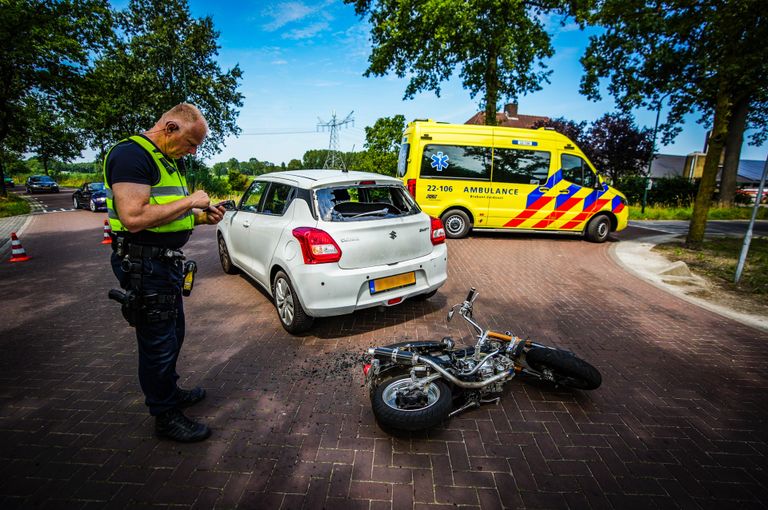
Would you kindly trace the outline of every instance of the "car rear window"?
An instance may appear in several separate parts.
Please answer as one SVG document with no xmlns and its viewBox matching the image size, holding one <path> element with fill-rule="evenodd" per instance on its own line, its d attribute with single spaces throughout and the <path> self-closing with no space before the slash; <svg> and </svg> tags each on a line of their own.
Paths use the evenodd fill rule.
<svg viewBox="0 0 768 510">
<path fill-rule="evenodd" d="M 361 221 L 404 216 L 420 213 L 419 208 L 402 185 L 365 185 L 340 186 L 323 188 L 315 190 L 319 217 L 325 221 Z"/>
</svg>

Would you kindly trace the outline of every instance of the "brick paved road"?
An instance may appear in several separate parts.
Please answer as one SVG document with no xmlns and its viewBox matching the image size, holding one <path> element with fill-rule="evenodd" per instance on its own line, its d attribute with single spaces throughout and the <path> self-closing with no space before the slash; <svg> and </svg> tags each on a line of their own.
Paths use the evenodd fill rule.
<svg viewBox="0 0 768 510">
<path fill-rule="evenodd" d="M 203 444 L 181 445 L 155 440 L 136 378 L 136 352 L 132 331 L 123 325 L 117 305 L 104 299 L 114 280 L 107 266 L 108 247 L 101 246 L 103 216 L 84 211 L 35 217 L 21 241 L 33 260 L 19 264 L 0 263 L 1 328 L 0 334 L 0 508 L 140 508 L 155 505 L 201 508 L 377 509 L 502 508 L 765 508 L 768 501 L 768 339 L 765 334 L 699 309 L 625 273 L 609 256 L 609 244 L 595 245 L 577 239 L 488 235 L 450 242 L 450 279 L 433 300 L 320 321 L 312 336 L 287 337 L 263 293 L 243 277 L 223 275 L 218 265 L 211 227 L 198 230 L 186 251 L 200 266 L 194 294 L 187 300 L 188 338 L 179 364 L 183 384 L 204 384 L 210 395 L 189 413 L 212 424 L 214 436 Z M 476 316 L 490 326 L 574 350 L 602 370 L 604 384 L 590 394 L 517 381 L 508 385 L 501 403 L 465 413 L 430 433 L 394 438 L 382 433 L 373 420 L 357 360 L 370 345 L 451 335 L 469 341 L 469 330 L 454 321 L 448 329 L 444 319 L 448 306 L 463 299 L 469 286 L 479 288 Z"/>
</svg>

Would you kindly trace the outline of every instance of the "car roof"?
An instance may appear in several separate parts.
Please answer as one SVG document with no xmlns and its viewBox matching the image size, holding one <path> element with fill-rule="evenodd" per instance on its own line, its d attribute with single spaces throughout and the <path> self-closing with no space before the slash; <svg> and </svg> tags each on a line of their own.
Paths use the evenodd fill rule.
<svg viewBox="0 0 768 510">
<path fill-rule="evenodd" d="M 384 184 L 401 184 L 400 180 L 393 177 L 375 173 L 355 171 L 349 171 L 322 169 L 305 169 L 303 170 L 297 170 L 273 172 L 257 176 L 256 179 L 264 179 L 279 182 L 283 182 L 303 188 L 308 189 L 318 188 L 336 185 L 355 184 L 361 181 L 373 181 Z"/>
</svg>

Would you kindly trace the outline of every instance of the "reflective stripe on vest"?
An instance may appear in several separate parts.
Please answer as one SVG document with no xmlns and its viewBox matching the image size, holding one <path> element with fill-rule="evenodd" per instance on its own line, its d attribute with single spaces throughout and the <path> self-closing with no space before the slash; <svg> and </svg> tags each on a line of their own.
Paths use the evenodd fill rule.
<svg viewBox="0 0 768 510">
<path fill-rule="evenodd" d="M 175 162 L 166 158 L 164 154 L 147 139 L 141 136 L 132 136 L 121 141 L 110 149 L 105 158 L 103 171 L 106 190 L 106 198 L 109 221 L 112 231 L 128 231 L 120 221 L 118 213 L 114 204 L 114 195 L 107 181 L 107 163 L 109 155 L 114 147 L 123 142 L 130 141 L 136 143 L 150 154 L 159 171 L 160 179 L 150 190 L 150 203 L 159 205 L 174 202 L 188 196 L 186 179 L 179 171 Z M 189 230 L 194 229 L 194 216 L 191 210 L 182 214 L 167 224 L 146 229 L 150 231 L 159 233 Z"/>
</svg>

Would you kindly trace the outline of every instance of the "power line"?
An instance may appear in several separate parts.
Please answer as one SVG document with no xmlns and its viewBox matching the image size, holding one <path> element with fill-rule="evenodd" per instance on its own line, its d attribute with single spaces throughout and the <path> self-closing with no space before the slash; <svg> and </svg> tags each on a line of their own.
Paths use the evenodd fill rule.
<svg viewBox="0 0 768 510">
<path fill-rule="evenodd" d="M 341 169 L 347 171 L 338 147 L 339 143 L 338 139 L 339 137 L 338 132 L 341 128 L 348 124 L 354 125 L 354 120 L 352 116 L 354 112 L 352 110 L 344 120 L 338 120 L 334 111 L 329 122 L 324 122 L 318 118 L 318 131 L 324 131 L 326 127 L 330 130 L 329 151 L 323 166 L 324 169 Z"/>
</svg>

